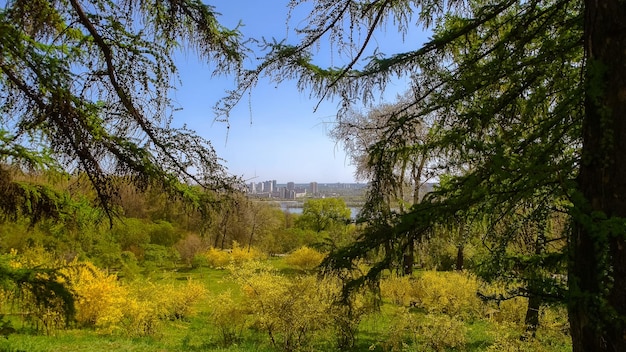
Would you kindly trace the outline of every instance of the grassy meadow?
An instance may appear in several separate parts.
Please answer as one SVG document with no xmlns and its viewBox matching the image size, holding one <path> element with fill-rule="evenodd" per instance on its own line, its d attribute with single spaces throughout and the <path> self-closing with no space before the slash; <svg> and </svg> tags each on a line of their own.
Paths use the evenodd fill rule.
<svg viewBox="0 0 626 352">
<path fill-rule="evenodd" d="M 59 315 L 52 311 L 36 312 L 38 305 L 4 291 L 1 309 L 5 338 L 0 337 L 0 351 L 56 352 L 102 351 L 404 351 L 571 351 L 566 312 L 562 306 L 542 305 L 539 325 L 534 336 L 525 332 L 524 318 L 528 299 L 519 297 L 499 302 L 481 300 L 476 292 L 495 293 L 502 289 L 496 284 L 485 284 L 468 272 L 416 271 L 412 277 L 401 277 L 391 274 L 381 280 L 378 292 L 367 289 L 359 290 L 341 304 L 341 278 L 319 276 L 314 268 L 322 257 L 313 250 L 304 248 L 285 257 L 266 258 L 258 253 L 237 249 L 229 252 L 207 251 L 193 266 L 153 267 L 141 277 L 122 279 L 87 263 L 74 262 L 65 277 L 73 285 L 76 296 L 76 321 L 65 327 Z M 12 265 L 19 267 L 20 259 L 16 254 Z"/>
</svg>

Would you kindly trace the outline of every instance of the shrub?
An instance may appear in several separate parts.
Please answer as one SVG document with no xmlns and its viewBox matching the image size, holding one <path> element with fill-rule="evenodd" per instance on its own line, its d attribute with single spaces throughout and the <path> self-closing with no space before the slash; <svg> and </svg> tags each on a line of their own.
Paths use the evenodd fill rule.
<svg viewBox="0 0 626 352">
<path fill-rule="evenodd" d="M 202 254 L 206 259 L 208 266 L 212 268 L 224 268 L 229 264 L 230 260 L 230 256 L 228 252 L 211 247 L 207 251 Z"/>
<path fill-rule="evenodd" d="M 409 276 L 394 276 L 380 280 L 380 290 L 382 298 L 390 300 L 394 304 L 402 306 L 407 306 L 416 301 L 415 283 L 415 279 Z"/>
<path fill-rule="evenodd" d="M 513 297 L 501 301 L 489 300 L 485 302 L 486 315 L 490 320 L 501 323 L 504 322 L 516 324 L 523 324 L 525 317 L 528 304 L 528 299 L 524 297 Z M 480 287 L 480 292 L 482 296 L 499 298 L 506 297 L 511 297 L 510 292 L 516 290 L 503 283 L 494 282 L 489 284 L 485 284 Z"/>
<path fill-rule="evenodd" d="M 189 279 L 184 286 L 172 286 L 170 285 L 158 288 L 161 292 L 162 304 L 164 307 L 164 317 L 171 320 L 180 319 L 187 319 L 195 314 L 194 308 L 196 303 L 201 300 L 206 296 L 206 288 L 201 284 Z"/>
<path fill-rule="evenodd" d="M 74 292 L 76 296 L 76 320 L 80 325 L 93 327 L 104 333 L 110 333 L 117 328 L 123 316 L 123 312 L 126 306 L 128 298 L 128 293 L 125 288 L 120 285 L 115 275 L 110 275 L 104 271 L 87 262 L 78 263 L 74 262 L 70 267 L 64 270 Z"/>
<path fill-rule="evenodd" d="M 328 313 L 332 304 L 329 291 L 318 289 L 319 283 L 315 277 L 311 276 L 289 279 L 275 273 L 267 268 L 254 263 L 250 265 L 244 265 L 240 270 L 234 269 L 234 276 L 242 287 L 245 295 L 243 303 L 253 318 L 251 322 L 252 326 L 265 332 L 269 337 L 272 345 L 285 351 L 291 351 L 310 346 L 315 334 L 330 326 L 332 321 Z"/>
<path fill-rule="evenodd" d="M 199 236 L 194 234 L 190 234 L 176 243 L 175 248 L 179 253 L 181 259 L 190 265 L 196 255 L 204 251 L 207 247 Z"/>
<path fill-rule="evenodd" d="M 425 346 L 435 351 L 445 351 L 451 349 L 464 349 L 467 342 L 466 334 L 467 330 L 463 322 L 451 316 L 439 314 L 429 314 L 425 316 L 423 323 L 419 325 L 419 338 Z"/>
<path fill-rule="evenodd" d="M 471 318 L 481 315 L 481 302 L 477 295 L 479 284 L 477 279 L 472 275 L 462 272 L 445 272 L 425 271 L 419 276 L 415 282 L 415 304 L 431 313 L 443 313 L 452 316 L 459 316 L 463 318 Z"/>
<path fill-rule="evenodd" d="M 416 314 L 410 313 L 407 307 L 400 307 L 395 310 L 389 327 L 385 337 L 385 341 L 381 344 L 384 350 L 393 352 L 406 350 L 408 346 L 408 343 L 416 343 L 418 333 L 417 328 L 419 324 Z"/>
<path fill-rule="evenodd" d="M 253 247 L 249 248 L 245 247 L 241 247 L 237 241 L 233 241 L 232 249 L 230 255 L 230 259 L 233 263 L 238 264 L 248 261 L 264 259 L 264 254 L 259 250 Z"/>
<path fill-rule="evenodd" d="M 211 312 L 210 311 L 211 322 L 217 329 L 221 344 L 225 347 L 229 346 L 241 340 L 244 329 L 247 323 L 247 317 L 245 309 L 241 305 L 233 299 L 230 291 L 227 291 L 213 298 L 210 302 Z"/>
<path fill-rule="evenodd" d="M 295 266 L 303 270 L 310 270 L 315 268 L 320 265 L 325 256 L 325 255 L 313 249 L 306 246 L 303 246 L 298 249 L 289 255 L 286 259 L 286 263 L 289 265 Z"/>
<path fill-rule="evenodd" d="M 428 314 L 423 317 L 415 313 L 410 312 L 407 307 L 401 307 L 396 310 L 392 323 L 389 328 L 386 341 L 382 345 L 383 349 L 387 351 L 405 351 L 409 350 L 422 351 L 445 351 L 450 349 L 459 350 L 463 350 L 467 342 L 466 334 L 467 330 L 463 322 L 453 317 L 443 314 Z"/>
<path fill-rule="evenodd" d="M 150 240 L 150 243 L 167 247 L 171 246 L 181 239 L 181 234 L 177 232 L 172 224 L 168 222 L 163 220 L 159 220 L 150 226 L 149 236 Z"/>
</svg>

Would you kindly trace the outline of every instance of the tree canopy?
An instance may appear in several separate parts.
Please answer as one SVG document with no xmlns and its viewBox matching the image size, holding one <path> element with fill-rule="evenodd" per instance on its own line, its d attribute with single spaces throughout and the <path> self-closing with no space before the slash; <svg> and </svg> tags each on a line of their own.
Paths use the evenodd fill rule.
<svg viewBox="0 0 626 352">
<path fill-rule="evenodd" d="M 116 181 L 130 181 L 139 186 L 157 184 L 174 193 L 182 194 L 179 183 L 197 184 L 212 190 L 229 189 L 235 180 L 228 176 L 209 142 L 186 128 L 175 128 L 171 125 L 174 109 L 168 94 L 175 86 L 177 70 L 172 57 L 176 50 L 190 49 L 212 64 L 218 73 L 236 72 L 245 54 L 238 30 L 224 28 L 218 22 L 214 8 L 198 0 L 170 1 L 102 1 L 98 0 L 40 1 L 9 0 L 0 12 L 0 122 L 0 161 L 5 164 L 21 165 L 32 170 L 53 169 L 83 175 L 95 189 L 95 198 L 108 212 L 117 195 Z M 27 197 L 29 193 L 18 187 L 16 192 L 4 192 L 3 196 L 12 194 Z M 2 167 L 3 174 L 10 175 L 6 167 Z"/>
</svg>

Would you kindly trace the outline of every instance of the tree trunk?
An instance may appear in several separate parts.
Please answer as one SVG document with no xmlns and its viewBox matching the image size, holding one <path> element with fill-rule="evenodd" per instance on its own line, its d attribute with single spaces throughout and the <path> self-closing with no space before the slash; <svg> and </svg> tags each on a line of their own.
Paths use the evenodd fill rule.
<svg viewBox="0 0 626 352">
<path fill-rule="evenodd" d="M 535 337 L 539 322 L 539 313 L 543 300 L 539 292 L 545 291 L 545 287 L 541 287 L 543 280 L 536 280 L 536 273 L 531 273 L 531 278 L 528 283 L 528 289 L 529 293 L 527 311 L 525 317 L 525 327 L 526 325 L 525 335 L 521 338 Z M 537 231 L 537 235 L 535 242 L 534 254 L 539 257 L 545 253 L 547 238 L 546 234 L 548 222 L 547 216 L 545 213 L 538 222 Z"/>
<path fill-rule="evenodd" d="M 624 223 L 626 216 L 626 2 L 619 0 L 585 0 L 585 52 L 586 60 L 585 115 L 583 123 L 583 144 L 578 186 L 583 199 L 575 203 L 574 226 L 571 238 L 571 251 L 569 281 L 570 298 L 569 309 L 573 348 L 573 352 L 594 351 L 626 351 L 626 247 Z"/>
<path fill-rule="evenodd" d="M 463 270 L 464 262 L 464 244 L 463 246 L 462 244 L 457 246 L 456 269 L 457 271 L 461 271 Z"/>
<path fill-rule="evenodd" d="M 539 322 L 539 311 L 541 307 L 542 301 L 541 297 L 535 293 L 530 292 L 528 299 L 528 304 L 526 313 L 525 318 L 525 323 L 526 329 L 525 331 L 526 335 L 522 336 L 522 339 L 525 339 L 529 337 L 534 337 L 536 333 Z"/>
<path fill-rule="evenodd" d="M 415 260 L 414 251 L 415 251 L 414 247 L 414 239 L 410 237 L 406 252 L 403 256 L 403 275 L 412 275 Z"/>
</svg>

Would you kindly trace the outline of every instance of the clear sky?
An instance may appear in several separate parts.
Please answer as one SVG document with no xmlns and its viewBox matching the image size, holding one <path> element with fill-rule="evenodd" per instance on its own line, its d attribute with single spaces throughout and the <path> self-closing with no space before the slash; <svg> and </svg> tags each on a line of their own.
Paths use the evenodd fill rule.
<svg viewBox="0 0 626 352">
<path fill-rule="evenodd" d="M 233 79 L 228 77 L 218 78 L 212 76 L 210 64 L 200 63 L 193 54 L 178 56 L 177 62 L 180 72 L 182 84 L 173 95 L 177 107 L 182 108 L 174 116 L 174 123 L 178 125 L 183 123 L 210 141 L 230 173 L 246 180 L 257 182 L 274 179 L 281 183 L 291 182 L 304 183 L 315 181 L 322 183 L 355 182 L 354 169 L 341 146 L 328 137 L 328 132 L 332 127 L 337 109 L 338 101 L 325 101 L 315 110 L 318 101 L 309 99 L 309 92 L 298 92 L 293 81 L 278 85 L 262 80 L 247 99 L 242 100 L 230 115 L 230 128 L 224 123 L 214 122 L 213 105 L 225 95 L 225 90 L 233 88 Z M 293 32 L 287 33 L 287 0 L 213 0 L 207 3 L 212 4 L 221 15 L 218 19 L 222 25 L 233 29 L 240 21 L 245 25 L 241 29 L 245 36 L 297 39 Z M 374 39 L 378 43 L 384 42 L 388 49 L 387 54 L 416 48 L 419 43 L 403 44 L 400 37 L 391 27 L 387 33 L 378 33 Z M 409 33 L 408 40 L 423 41 L 426 36 L 421 33 Z M 405 83 L 397 83 L 392 96 L 405 90 Z M 290 29 L 299 25 L 296 15 L 290 24 Z"/>
</svg>

